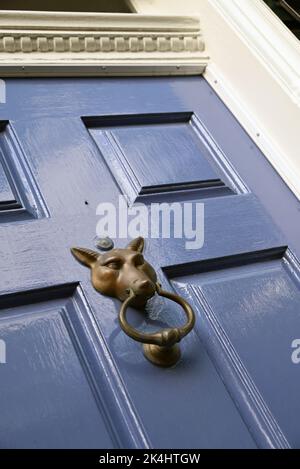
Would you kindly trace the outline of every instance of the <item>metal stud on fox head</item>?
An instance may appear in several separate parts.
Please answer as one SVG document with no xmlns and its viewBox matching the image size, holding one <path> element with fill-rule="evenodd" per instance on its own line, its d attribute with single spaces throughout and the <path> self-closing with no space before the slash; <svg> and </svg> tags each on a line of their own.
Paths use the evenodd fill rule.
<svg viewBox="0 0 300 469">
<path fill-rule="evenodd" d="M 107 237 L 103 238 L 96 238 L 95 246 L 101 251 L 108 251 L 114 248 L 114 244 L 111 238 Z"/>
<path fill-rule="evenodd" d="M 180 356 L 180 350 L 177 344 L 193 328 L 195 321 L 195 315 L 189 304 L 182 298 L 177 295 L 162 290 L 158 283 L 155 270 L 144 258 L 143 254 L 144 246 L 144 240 L 141 236 L 130 242 L 125 248 L 115 248 L 107 252 L 99 253 L 87 248 L 75 247 L 71 248 L 71 252 L 78 261 L 91 269 L 91 280 L 95 289 L 102 294 L 117 298 L 123 302 L 119 316 L 120 325 L 126 334 L 138 341 L 144 343 L 144 353 L 147 358 L 154 363 L 161 366 L 170 366 L 176 363 Z M 155 293 L 170 299 L 181 305 L 186 313 L 187 321 L 185 325 L 179 328 L 168 329 L 152 334 L 144 334 L 131 327 L 126 318 L 126 311 L 128 306 L 143 308 L 147 302 Z"/>
</svg>

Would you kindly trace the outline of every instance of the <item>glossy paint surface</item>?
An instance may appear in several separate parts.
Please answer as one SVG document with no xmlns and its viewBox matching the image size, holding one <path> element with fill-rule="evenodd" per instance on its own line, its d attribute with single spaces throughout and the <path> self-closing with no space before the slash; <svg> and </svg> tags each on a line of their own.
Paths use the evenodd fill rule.
<svg viewBox="0 0 300 469">
<path fill-rule="evenodd" d="M 174 448 L 227 447 L 245 448 L 300 446 L 300 434 L 296 419 L 299 408 L 296 389 L 300 387 L 298 367 L 291 362 L 291 342 L 299 329 L 299 271 L 297 257 L 300 253 L 299 232 L 299 204 L 256 147 L 202 78 L 119 79 L 47 79 L 7 80 L 7 102 L 0 107 L 0 119 L 4 122 L 0 136 L 1 152 L 19 197 L 21 208 L 0 210 L 1 275 L 0 280 L 0 337 L 6 339 L 7 363 L 0 366 L 0 406 L 2 417 L 0 428 L 0 447 L 170 447 Z M 68 249 L 75 245 L 93 248 L 97 221 L 96 208 L 100 202 L 117 203 L 121 192 L 128 196 L 130 203 L 138 199 L 148 204 L 153 201 L 200 201 L 205 203 L 205 243 L 200 250 L 186 250 L 183 239 L 147 239 L 145 257 L 154 265 L 164 288 L 173 288 L 188 298 L 195 308 L 197 319 L 196 329 L 182 343 L 182 359 L 173 369 L 156 368 L 144 359 L 140 345 L 127 337 L 120 329 L 117 318 L 119 301 L 98 295 L 90 284 L 89 271 L 74 260 Z M 147 317 L 132 309 L 129 316 L 133 325 L 145 330 L 178 324 L 183 318 L 172 304 L 153 301 Z M 115 245 L 125 246 L 127 239 L 114 239 Z"/>
<path fill-rule="evenodd" d="M 7 175 L 4 170 L 3 166 L 0 166 L 0 203 L 11 203 L 15 200 L 13 192 L 11 187 L 7 178 Z"/>
</svg>

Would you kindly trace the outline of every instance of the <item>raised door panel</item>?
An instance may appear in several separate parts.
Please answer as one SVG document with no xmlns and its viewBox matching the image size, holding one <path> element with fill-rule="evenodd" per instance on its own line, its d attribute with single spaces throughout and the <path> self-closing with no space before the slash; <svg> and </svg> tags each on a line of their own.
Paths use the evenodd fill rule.
<svg viewBox="0 0 300 469">
<path fill-rule="evenodd" d="M 24 152 L 11 122 L 4 120 L 0 122 L 0 222 L 8 222 L 26 220 L 34 218 L 43 218 L 49 215 L 45 202 L 33 175 Z"/>
<path fill-rule="evenodd" d="M 232 194 L 245 190 L 244 186 L 232 169 L 224 156 L 217 146 L 213 147 L 207 134 L 196 115 L 191 112 L 171 113 L 108 116 L 84 116 L 83 120 L 99 149 L 100 154 L 106 162 L 124 195 L 129 197 L 131 203 L 138 200 L 147 202 L 147 198 L 152 201 L 154 197 L 164 199 L 172 197 L 180 200 L 189 196 L 195 198 L 213 197 Z M 166 193 L 167 197 L 161 195 Z"/>
<path fill-rule="evenodd" d="M 300 270 L 298 262 L 287 248 L 283 247 L 254 255 L 248 254 L 219 259 L 214 259 L 195 266 L 192 274 L 175 278 L 173 282 L 175 288 L 195 305 L 199 315 L 198 334 L 222 376 L 225 383 L 248 425 L 254 432 L 255 440 L 260 441 L 261 428 L 273 444 L 282 447 L 299 447 L 300 435 L 298 422 L 299 406 L 299 371 L 291 359 L 292 351 L 291 345 L 300 327 L 299 307 L 300 301 Z M 255 414 L 248 409 L 255 409 Z"/>
<path fill-rule="evenodd" d="M 80 287 L 76 284 L 72 284 L 0 296 L 0 338 L 6 345 L 6 362 L 1 365 L 0 373 L 2 385 L 0 391 L 0 448 L 111 448 L 136 445 L 129 432 L 130 426 L 128 422 L 124 422 L 126 409 L 119 406 L 114 395 L 114 386 L 119 386 L 114 377 L 110 384 L 107 377 L 116 375 L 116 371 L 105 357 L 104 347 L 95 346 L 97 331 L 94 326 L 91 312 Z"/>
</svg>

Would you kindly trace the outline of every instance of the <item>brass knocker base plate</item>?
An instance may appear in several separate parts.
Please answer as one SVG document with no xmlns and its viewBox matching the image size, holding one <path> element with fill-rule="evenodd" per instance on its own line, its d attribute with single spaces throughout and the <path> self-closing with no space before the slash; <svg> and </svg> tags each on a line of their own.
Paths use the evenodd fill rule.
<svg viewBox="0 0 300 469">
<path fill-rule="evenodd" d="M 169 346 L 160 346 L 153 344 L 143 344 L 144 356 L 152 363 L 158 366 L 164 367 L 168 367 L 172 366 L 176 364 L 180 358 L 181 354 L 180 347 L 176 344 Z"/>
</svg>

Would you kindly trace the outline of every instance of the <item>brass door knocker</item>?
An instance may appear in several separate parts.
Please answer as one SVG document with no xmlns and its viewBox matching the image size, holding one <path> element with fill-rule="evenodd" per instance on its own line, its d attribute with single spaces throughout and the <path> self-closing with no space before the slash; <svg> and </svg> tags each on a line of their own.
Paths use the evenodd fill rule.
<svg viewBox="0 0 300 469">
<path fill-rule="evenodd" d="M 120 326 L 126 334 L 136 341 L 143 343 L 144 354 L 148 360 L 157 365 L 167 367 L 176 364 L 180 357 L 180 349 L 177 343 L 191 331 L 195 323 L 195 315 L 190 305 L 181 297 L 173 293 L 162 290 L 160 285 L 157 281 L 156 273 L 152 266 L 145 260 L 142 254 L 144 247 L 144 239 L 140 237 L 130 242 L 126 248 L 116 248 L 102 254 L 86 248 L 71 248 L 71 251 L 77 260 L 91 269 L 91 280 L 95 289 L 102 294 L 120 299 L 122 303 L 119 315 Z M 144 308 L 148 300 L 153 297 L 156 293 L 181 305 L 188 319 L 182 327 L 165 329 L 154 333 L 143 333 L 134 328 L 127 322 L 126 315 L 128 306 L 133 306 L 140 309 Z"/>
</svg>

